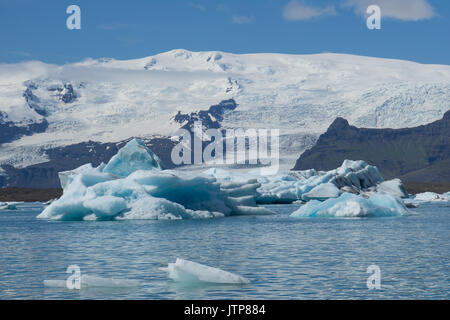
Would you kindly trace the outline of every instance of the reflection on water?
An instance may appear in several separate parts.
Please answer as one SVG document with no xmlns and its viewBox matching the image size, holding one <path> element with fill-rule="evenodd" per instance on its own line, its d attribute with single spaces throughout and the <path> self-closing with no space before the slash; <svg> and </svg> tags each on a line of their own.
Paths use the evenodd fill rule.
<svg viewBox="0 0 450 320">
<path fill-rule="evenodd" d="M 387 298 L 406 299 L 429 298 L 450 299 L 448 284 L 450 279 L 450 213 L 448 204 L 422 204 L 415 216 L 365 219 L 292 219 L 288 214 L 297 209 L 297 205 L 270 206 L 278 215 L 255 217 L 232 217 L 208 220 L 162 221 L 70 222 L 45 221 L 34 218 L 42 208 L 39 204 L 23 204 L 18 211 L 0 211 L 0 299 L 30 298 L 35 299 L 346 299 L 382 299 Z M 190 285 L 173 282 L 161 268 L 178 257 L 215 267 L 241 275 L 251 281 L 248 285 Z M 134 288 L 84 288 L 77 290 L 44 287 L 43 279 L 63 279 L 70 275 L 65 273 L 68 265 L 79 265 L 82 273 L 107 278 L 139 280 L 141 286 Z M 374 264 L 381 268 L 381 290 L 367 290 L 367 266 Z"/>
</svg>

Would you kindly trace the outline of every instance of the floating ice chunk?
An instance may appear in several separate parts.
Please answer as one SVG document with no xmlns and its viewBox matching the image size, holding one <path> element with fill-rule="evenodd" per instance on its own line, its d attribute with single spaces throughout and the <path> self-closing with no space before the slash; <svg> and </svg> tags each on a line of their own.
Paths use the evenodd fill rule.
<svg viewBox="0 0 450 320">
<path fill-rule="evenodd" d="M 368 199 L 360 196 L 349 193 L 345 193 L 337 198 L 329 199 L 323 202 L 313 200 L 307 203 L 291 214 L 292 217 L 365 217 L 388 216 L 407 215 L 409 211 L 401 200 L 389 195 L 376 194 Z"/>
<path fill-rule="evenodd" d="M 103 172 L 113 174 L 121 177 L 125 177 L 138 170 L 151 170 L 155 169 L 160 170 L 162 169 L 162 163 L 158 156 L 153 153 L 150 149 L 146 147 L 144 142 L 139 139 L 133 139 L 126 144 L 123 148 L 121 148 L 117 154 L 111 158 L 107 165 L 103 168 Z"/>
<path fill-rule="evenodd" d="M 17 210 L 17 204 L 19 204 L 22 202 L 0 202 L 0 210 Z"/>
<path fill-rule="evenodd" d="M 140 282 L 136 280 L 123 279 L 105 278 L 94 276 L 87 275 L 82 274 L 80 278 L 80 289 L 88 287 L 96 287 L 113 288 L 117 288 L 136 287 L 140 286 Z M 67 288 L 67 280 L 44 280 L 43 283 L 45 287 L 58 288 Z"/>
<path fill-rule="evenodd" d="M 56 288 L 67 288 L 67 281 L 65 280 L 44 280 L 43 283 L 45 287 Z"/>
<path fill-rule="evenodd" d="M 250 281 L 243 277 L 217 268 L 207 266 L 197 263 L 177 258 L 175 263 L 169 263 L 167 268 L 161 268 L 161 270 L 168 272 L 168 276 L 175 281 L 193 283 L 203 282 L 207 283 L 224 284 L 248 284 Z"/>
<path fill-rule="evenodd" d="M 317 200 L 321 201 L 325 200 L 329 198 L 338 198 L 341 193 L 341 192 L 334 184 L 330 183 L 325 183 L 317 186 L 308 192 L 302 195 L 302 199 L 306 201 L 313 200 Z"/>
<path fill-rule="evenodd" d="M 418 201 L 429 202 L 448 201 L 450 201 L 449 193 L 448 192 L 441 195 L 437 193 L 433 192 L 426 192 L 417 194 L 414 196 L 414 200 Z"/>
<path fill-rule="evenodd" d="M 264 215 L 273 213 L 268 209 L 257 206 L 256 199 L 259 195 L 257 190 L 261 185 L 255 178 L 236 181 L 218 181 L 214 176 L 203 174 L 193 174 L 188 172 L 172 170 L 159 170 L 160 166 L 153 167 L 151 152 L 136 141 L 132 141 L 119 151 L 117 159 L 131 162 L 125 165 L 118 160 L 111 160 L 109 164 L 94 168 L 90 165 L 86 165 L 71 171 L 60 174 L 61 184 L 65 186 L 63 196 L 46 207 L 38 218 L 62 220 L 162 219 L 189 219 L 221 217 L 231 215 Z M 112 172 L 105 172 L 113 162 Z M 141 167 L 150 168 L 149 170 L 136 170 Z M 125 175 L 121 178 L 118 174 Z"/>
<path fill-rule="evenodd" d="M 261 204 L 282 203 L 291 203 L 300 200 L 310 200 L 316 198 L 302 195 L 307 194 L 320 185 L 327 184 L 322 190 L 326 189 L 337 196 L 335 188 L 331 189 L 330 184 L 332 184 L 338 188 L 344 190 L 349 189 L 358 193 L 373 187 L 384 181 L 377 168 L 368 164 L 361 160 L 357 161 L 345 160 L 339 168 L 333 170 L 318 172 L 314 169 L 299 171 L 293 171 L 286 173 L 280 173 L 270 176 L 261 176 L 258 171 L 252 170 L 247 173 L 236 173 L 222 169 L 209 169 L 204 173 L 215 177 L 223 186 L 227 183 L 241 183 L 245 180 L 256 179 L 261 186 L 256 189 L 259 194 L 256 201 Z"/>
<path fill-rule="evenodd" d="M 105 278 L 94 276 L 86 275 L 82 275 L 81 278 L 81 287 L 85 286 L 86 287 L 110 287 L 119 288 L 132 287 L 136 287 L 140 286 L 140 282 L 136 280 L 124 279 Z"/>
<path fill-rule="evenodd" d="M 388 194 L 397 197 L 404 198 L 408 198 L 409 196 L 407 192 L 400 179 L 396 178 L 391 180 L 380 182 L 376 187 L 376 192 L 379 193 L 384 194 Z"/>
</svg>

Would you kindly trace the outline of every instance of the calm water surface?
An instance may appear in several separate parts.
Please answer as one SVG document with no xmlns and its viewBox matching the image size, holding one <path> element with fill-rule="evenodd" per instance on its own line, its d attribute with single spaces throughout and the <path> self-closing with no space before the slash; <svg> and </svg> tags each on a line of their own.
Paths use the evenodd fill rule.
<svg viewBox="0 0 450 320">
<path fill-rule="evenodd" d="M 204 220 L 162 221 L 68 222 L 47 221 L 34 218 L 43 209 L 40 203 L 21 205 L 17 211 L 0 211 L 0 299 L 388 299 L 450 299 L 450 203 L 424 204 L 414 211 L 418 215 L 403 217 L 381 218 L 311 218 L 297 219 L 288 217 L 298 206 L 294 205 L 269 206 L 278 214 L 271 216 L 249 216 Z M 184 286 L 173 282 L 158 268 L 174 261 L 178 257 L 223 269 L 242 275 L 252 281 L 248 286 Z M 67 279 L 66 269 L 70 265 L 79 265 L 82 273 L 108 278 L 135 279 L 142 283 L 141 287 L 122 289 L 103 288 L 74 290 L 45 288 L 42 281 L 46 279 Z M 367 267 L 374 264 L 381 268 L 381 290 L 367 290 Z"/>
</svg>

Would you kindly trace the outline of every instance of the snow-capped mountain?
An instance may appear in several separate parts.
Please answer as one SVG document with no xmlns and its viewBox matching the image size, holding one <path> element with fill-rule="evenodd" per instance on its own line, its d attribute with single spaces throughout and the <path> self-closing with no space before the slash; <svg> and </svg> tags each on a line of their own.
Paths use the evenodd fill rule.
<svg viewBox="0 0 450 320">
<path fill-rule="evenodd" d="M 284 54 L 234 54 L 214 51 L 208 52 L 192 52 L 185 50 L 173 50 L 168 52 L 140 59 L 121 61 L 113 59 L 86 60 L 81 62 L 59 66 L 35 61 L 0 65 L 0 164 L 8 164 L 19 168 L 47 161 L 49 157 L 46 150 L 89 141 L 106 143 L 123 141 L 132 137 L 150 138 L 170 135 L 183 125 L 185 115 L 198 115 L 223 101 L 235 101 L 237 106 L 226 110 L 219 121 L 222 128 L 254 128 L 281 129 L 281 167 L 292 168 L 300 153 L 315 143 L 318 136 L 326 130 L 336 117 L 345 117 L 351 124 L 361 127 L 386 128 L 412 127 L 438 120 L 450 107 L 450 65 L 426 65 L 412 62 L 341 54 L 290 55 Z"/>
</svg>

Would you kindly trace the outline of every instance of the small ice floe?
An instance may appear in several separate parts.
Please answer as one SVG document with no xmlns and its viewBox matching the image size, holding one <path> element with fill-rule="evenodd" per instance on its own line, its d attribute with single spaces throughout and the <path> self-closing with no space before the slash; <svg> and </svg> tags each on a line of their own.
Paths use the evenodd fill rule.
<svg viewBox="0 0 450 320">
<path fill-rule="evenodd" d="M 80 289 L 88 287 L 89 288 L 123 288 L 136 287 L 140 286 L 140 282 L 136 280 L 122 279 L 104 278 L 95 276 L 85 275 L 81 275 L 80 280 Z M 45 287 L 56 288 L 70 288 L 67 284 L 67 280 L 44 280 L 43 282 Z"/>
<path fill-rule="evenodd" d="M 17 210 L 17 204 L 19 204 L 22 202 L 0 202 L 0 210 Z"/>
<path fill-rule="evenodd" d="M 425 193 L 420 193 L 415 195 L 414 198 L 414 200 L 424 202 L 433 202 L 446 201 L 450 201 L 450 193 L 448 192 L 443 194 L 439 194 L 434 192 L 423 192 Z"/>
<path fill-rule="evenodd" d="M 420 206 L 420 204 L 408 201 L 404 201 L 406 207 L 412 209 L 419 208 Z"/>
<path fill-rule="evenodd" d="M 243 277 L 220 269 L 177 258 L 175 263 L 169 263 L 166 268 L 161 268 L 159 269 L 168 272 L 168 276 L 175 281 L 189 283 L 200 283 L 223 284 L 247 284 L 251 281 Z"/>
</svg>

